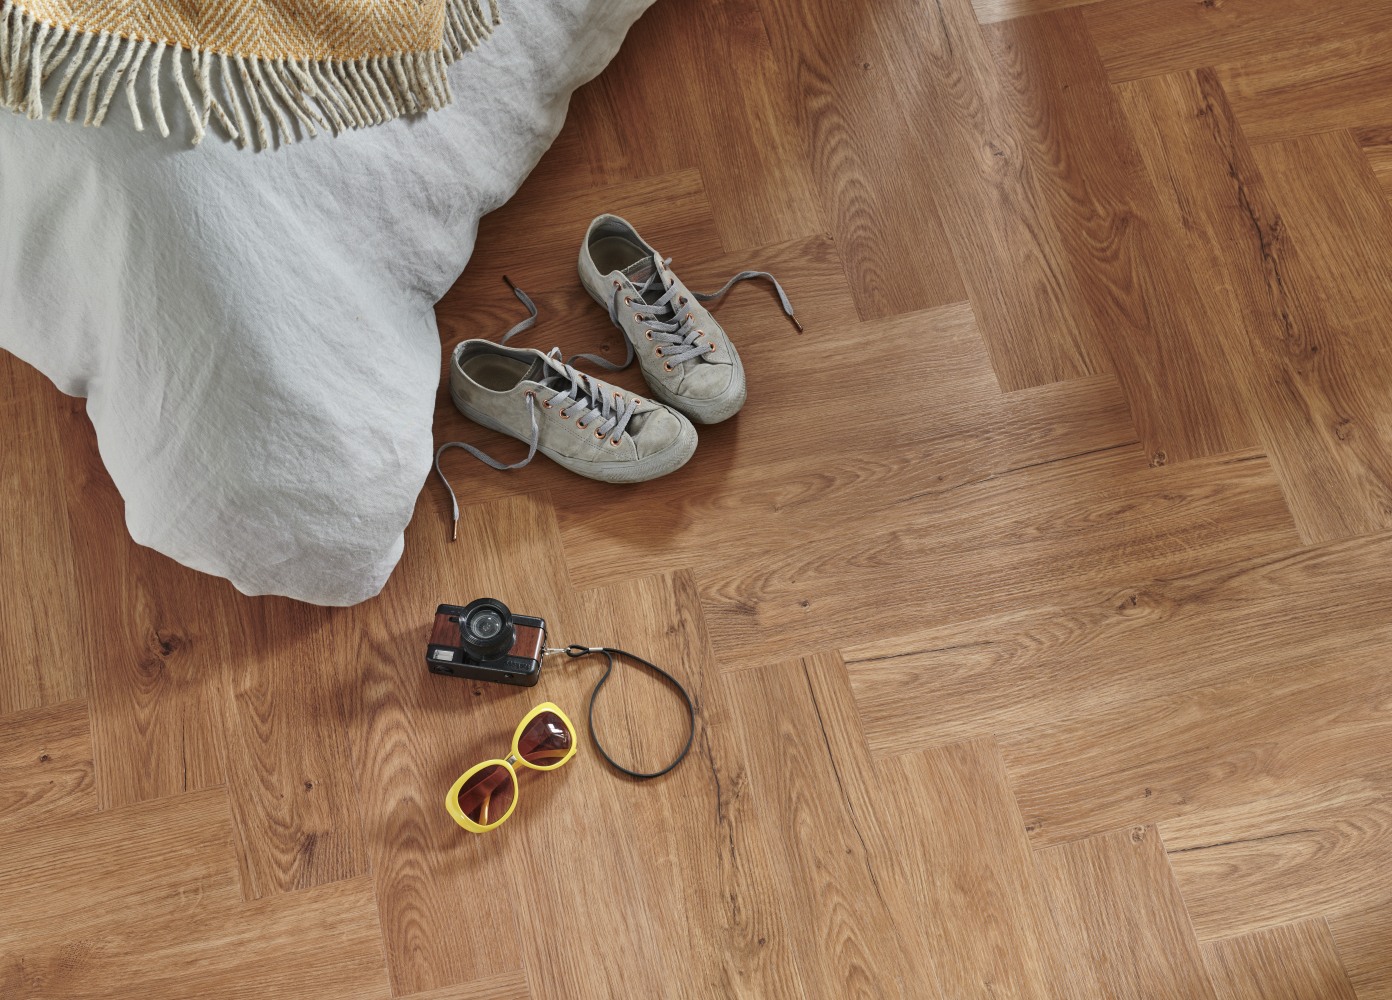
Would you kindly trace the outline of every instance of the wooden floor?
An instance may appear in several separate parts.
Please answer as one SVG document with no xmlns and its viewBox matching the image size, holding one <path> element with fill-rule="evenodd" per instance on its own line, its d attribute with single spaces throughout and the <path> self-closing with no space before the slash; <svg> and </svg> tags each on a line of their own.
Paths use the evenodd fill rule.
<svg viewBox="0 0 1392 1000">
<path fill-rule="evenodd" d="M 519 317 L 502 273 L 536 296 L 544 316 L 530 344 L 617 353 L 615 330 L 576 285 L 574 255 L 586 221 L 601 210 L 626 214 L 698 289 L 752 266 L 783 278 L 808 332 L 797 337 L 762 290 L 742 286 L 718 312 L 746 359 L 752 398 L 739 419 L 702 431 L 699 454 L 680 474 L 638 488 L 601 487 L 541 460 L 514 475 L 451 459 L 470 496 L 455 545 L 438 484 L 426 484 L 399 569 L 381 598 L 347 611 L 250 598 L 130 543 L 82 409 L 11 358 L 0 362 L 0 635 L 0 997 L 510 998 L 803 997 L 1392 999 L 1392 209 L 1392 23 L 1384 0 L 882 0 L 663 0 L 636 27 L 616 63 L 576 96 L 567 129 L 515 201 L 484 221 L 473 263 L 439 310 L 443 340 L 498 335 Z M 549 697 L 579 719 L 600 664 L 553 665 L 536 691 L 494 689 L 428 676 L 419 662 L 434 605 L 486 594 L 550 619 L 561 642 L 616 642 L 673 665 L 697 693 L 702 718 L 692 758 L 664 780 L 633 785 L 604 769 L 588 745 L 564 771 L 525 777 L 517 814 L 499 833 L 464 835 L 439 805 L 460 770 L 501 750 L 526 708 Z M 682 718 L 665 690 L 633 671 L 613 682 L 600 725 L 621 752 L 654 764 L 672 751 Z M 500 445 L 440 401 L 438 437 Z"/>
</svg>

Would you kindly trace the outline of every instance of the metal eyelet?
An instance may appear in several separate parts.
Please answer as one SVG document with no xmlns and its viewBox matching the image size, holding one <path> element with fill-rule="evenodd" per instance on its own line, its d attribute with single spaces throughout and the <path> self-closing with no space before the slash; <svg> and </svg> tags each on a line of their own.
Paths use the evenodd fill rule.
<svg viewBox="0 0 1392 1000">
<path fill-rule="evenodd" d="M 632 298 L 625 295 L 624 300 L 625 305 L 632 305 Z"/>
<path fill-rule="evenodd" d="M 664 363 L 664 367 L 666 372 L 670 373 L 674 371 L 673 366 L 669 363 Z"/>
<path fill-rule="evenodd" d="M 543 408 L 547 409 L 551 409 L 552 407 L 550 400 L 542 401 Z"/>
<path fill-rule="evenodd" d="M 684 307 L 687 303 L 687 299 L 684 297 L 679 297 L 679 305 Z"/>
<path fill-rule="evenodd" d="M 689 311 L 685 317 L 686 322 L 691 322 L 695 319 Z"/>
<path fill-rule="evenodd" d="M 621 439 L 615 440 L 617 439 L 610 439 L 611 446 L 618 447 L 621 443 Z"/>
<path fill-rule="evenodd" d="M 663 357 L 664 355 L 663 348 L 659 347 L 655 349 L 655 355 L 658 357 Z"/>
<path fill-rule="evenodd" d="M 569 420 L 569 414 L 563 409 L 559 411 L 559 416 L 564 420 Z"/>
<path fill-rule="evenodd" d="M 648 330 L 646 333 L 646 337 L 649 341 L 653 341 L 652 331 Z"/>
<path fill-rule="evenodd" d="M 617 280 L 613 281 L 613 283 L 614 288 L 620 288 L 622 284 L 618 281 Z"/>
<path fill-rule="evenodd" d="M 602 439 L 606 436 L 597 430 L 595 434 L 596 439 Z"/>
</svg>

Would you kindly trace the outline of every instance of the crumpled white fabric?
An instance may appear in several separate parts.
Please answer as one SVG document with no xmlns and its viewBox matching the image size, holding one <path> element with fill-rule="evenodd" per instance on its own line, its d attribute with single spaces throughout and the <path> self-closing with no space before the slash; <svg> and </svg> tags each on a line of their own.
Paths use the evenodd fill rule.
<svg viewBox="0 0 1392 1000">
<path fill-rule="evenodd" d="M 508 199 L 557 135 L 571 91 L 609 63 L 631 23 L 653 0 L 511 0 L 492 39 L 451 68 L 456 105 L 426 116 L 256 154 L 236 149 L 214 132 L 199 148 L 132 130 L 123 100 L 100 130 L 0 115 L 0 345 L 38 368 L 65 393 L 86 397 L 103 459 L 124 500 L 132 538 L 198 570 L 226 577 L 246 594 L 279 594 L 327 606 L 355 604 L 379 592 L 402 553 L 404 530 L 430 466 L 440 347 L 432 305 L 448 290 L 471 255 L 479 217 Z M 177 108 L 178 94 L 167 92 L 163 105 Z"/>
</svg>

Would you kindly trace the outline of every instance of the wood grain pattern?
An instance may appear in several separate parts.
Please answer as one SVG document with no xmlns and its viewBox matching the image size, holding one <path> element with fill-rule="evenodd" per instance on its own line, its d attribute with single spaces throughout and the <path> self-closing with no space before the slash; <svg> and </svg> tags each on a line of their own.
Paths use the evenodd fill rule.
<svg viewBox="0 0 1392 1000">
<path fill-rule="evenodd" d="M 241 758 L 229 768 L 228 790 L 238 829 L 244 893 L 249 900 L 364 875 L 370 869 L 344 720 L 338 712 L 334 685 L 342 665 L 334 662 L 337 648 L 330 635 L 348 626 L 349 614 L 311 608 L 286 600 L 269 597 L 228 616 L 229 640 L 243 655 L 227 668 L 227 756 Z"/>
<path fill-rule="evenodd" d="M 0 832 L 21 830 L 49 822 L 78 821 L 96 809 L 91 742 L 87 704 L 72 702 L 5 716 L 0 732 Z"/>
<path fill-rule="evenodd" d="M 1082 584 L 1106 579 L 1116 545 L 1127 547 L 1131 573 L 1181 573 L 1194 565 L 1221 564 L 1244 552 L 1285 548 L 1296 542 L 1266 462 L 1249 455 L 1169 467 L 1159 476 L 1138 468 L 1138 458 L 1131 449 L 1116 449 L 1036 467 L 1028 467 L 938 492 L 931 484 L 917 504 L 886 504 L 882 498 L 856 514 L 868 537 L 819 536 L 813 527 L 796 534 L 787 516 L 782 523 L 798 547 L 763 556 L 757 568 L 720 576 L 702 588 L 713 640 L 735 659 L 765 656 L 772 648 L 805 648 L 817 643 L 859 644 L 886 633 L 949 621 L 973 610 L 996 612 L 1024 603 L 1046 602 Z M 916 568 L 930 565 L 934 599 L 917 604 L 900 597 Z M 1015 502 L 1024 493 L 1032 499 L 1027 507 Z M 746 554 L 752 548 L 735 536 Z"/>
<path fill-rule="evenodd" d="M 78 640 L 90 670 L 89 702 L 99 808 L 106 808 L 220 786 L 225 782 L 222 663 L 238 653 L 228 645 L 223 615 L 208 613 L 236 594 L 230 584 L 192 571 L 130 541 L 124 521 L 124 504 L 101 463 L 94 435 L 73 432 L 58 456 L 74 497 L 68 508 L 73 542 L 81 545 L 88 565 L 105 567 L 103 572 L 79 572 L 72 578 L 71 601 L 82 612 L 68 632 Z"/>
<path fill-rule="evenodd" d="M 1205 311 L 1240 336 L 1219 339 L 1213 369 L 1229 381 L 1227 396 L 1255 415 L 1252 423 L 1280 478 L 1304 540 L 1316 541 L 1379 530 L 1387 525 L 1389 470 L 1384 453 L 1382 339 L 1367 319 L 1392 301 L 1380 288 L 1391 258 L 1392 216 L 1350 143 L 1328 136 L 1252 151 L 1217 75 L 1204 71 L 1129 84 L 1119 90 L 1170 221 L 1174 241 L 1211 272 L 1227 275 L 1227 281 L 1203 283 L 1199 292 Z M 1326 295 L 1330 282 L 1351 280 L 1359 290 L 1344 298 Z"/>
<path fill-rule="evenodd" d="M 1388 1000 L 1392 995 L 1392 896 L 1369 907 L 1340 913 L 1329 918 L 1329 925 L 1342 962 L 1360 1000 Z"/>
<path fill-rule="evenodd" d="M 422 658 L 431 615 L 439 602 L 465 603 L 477 596 L 494 596 L 519 613 L 540 613 L 563 635 L 568 611 L 563 570 L 559 575 L 549 555 L 559 543 L 548 497 L 526 495 L 499 502 L 466 506 L 461 510 L 460 543 L 450 546 L 438 503 L 423 492 L 412 526 L 437 543 L 412 547 L 373 610 L 361 606 L 332 633 L 331 659 L 350 668 L 339 688 L 338 702 L 349 733 L 365 837 L 376 886 L 394 994 L 426 992 L 524 969 L 519 909 L 532 897 L 520 894 L 514 873 L 523 869 L 530 847 L 516 830 L 554 816 L 547 803 L 567 773 L 528 779 L 506 837 L 468 835 L 443 810 L 442 795 L 469 765 L 505 754 L 513 730 L 529 708 L 546 698 L 539 690 L 483 684 L 427 673 Z M 474 925 L 485 899 L 491 933 L 485 935 L 461 932 Z"/>
<path fill-rule="evenodd" d="M 192 995 L 246 998 L 276 996 L 323 1000 L 351 997 L 366 1000 L 387 1000 L 390 996 L 370 878 L 354 878 L 308 892 L 279 896 L 245 905 L 228 906 L 207 902 L 175 917 L 157 921 L 134 921 L 92 931 L 80 940 L 49 944 L 22 955 L 22 975 L 12 996 L 35 1000 L 58 996 L 80 1000 L 110 998 L 117 983 L 122 995 L 161 1000 L 178 1000 Z"/>
<path fill-rule="evenodd" d="M 1075 604 L 1061 603 L 933 628 L 846 649 L 845 655 L 867 739 L 876 753 L 893 753 L 994 732 L 1020 730 L 1062 719 L 1130 709 L 1139 701 L 1224 681 L 1331 660 L 1356 649 L 1374 657 L 1392 647 L 1392 591 L 1387 586 L 1392 537 L 1386 534 L 1260 557 L 1216 568 L 1100 591 Z M 934 706 L 931 715 L 921 713 L 924 703 Z"/>
<path fill-rule="evenodd" d="M 30 456 L 51 456 L 61 451 L 64 429 L 80 428 L 86 419 L 70 402 L 62 401 L 38 372 L 7 353 L 0 355 L 0 426 L 6 427 L 6 446 L 0 449 L 0 523 L 8 527 L 0 536 L 0 579 L 13 586 L 22 581 L 28 595 L 24 603 L 0 602 L 0 635 L 3 639 L 6 669 L 0 671 L 0 715 L 81 698 L 87 690 L 88 648 L 52 624 L 64 620 L 73 598 L 70 585 L 78 569 L 66 515 L 69 485 L 53 461 L 32 462 Z"/>
<path fill-rule="evenodd" d="M 986 24 L 1022 17 L 1027 17 L 1095 2 L 1099 0 L 972 0 L 973 9 L 979 23 Z"/>
<path fill-rule="evenodd" d="M 1114 832 L 1037 852 L 1036 859 L 1053 916 L 1063 938 L 1079 942 L 1081 960 L 1069 970 L 1072 987 L 1080 996 L 1140 996 L 1178 1000 L 1216 1000 L 1178 889 L 1174 883 L 1160 838 L 1154 828 L 1142 826 Z"/>
<path fill-rule="evenodd" d="M 1163 823 L 1161 829 L 1197 932 L 1203 939 L 1256 930 L 1315 914 L 1368 909 L 1387 900 L 1392 884 L 1387 875 L 1392 857 L 1392 806 L 1386 795 L 1386 763 L 1381 753 L 1355 776 L 1319 782 L 1288 781 L 1259 798 L 1246 797 Z"/>
<path fill-rule="evenodd" d="M 997 749 L 988 741 L 972 741 L 887 760 L 876 770 L 882 868 L 886 873 L 886 896 L 912 960 L 932 964 L 942 996 L 1048 998 L 1058 994 L 1069 962 L 1065 962 L 1039 884 L 1031 854 Z M 933 920 L 923 920 L 924 913 L 936 914 Z"/>
<path fill-rule="evenodd" d="M 1337 76 L 1337 59 L 1361 48 L 1368 60 L 1377 59 L 1379 32 L 1386 29 L 1385 8 L 1376 0 L 1347 0 L 1336 7 L 1313 7 L 1298 0 L 1225 0 L 1213 3 L 1192 3 L 1187 0 L 1106 0 L 1081 9 L 1110 77 L 1117 82 L 1216 65 L 1248 68 L 1283 67 L 1286 81 L 1298 92 L 1298 81 Z M 1356 84 L 1350 91 L 1337 96 L 1330 104 L 1343 107 L 1375 96 Z"/>
<path fill-rule="evenodd" d="M 938 184 L 940 176 L 933 149 L 921 126 L 922 105 L 904 100 L 905 87 L 924 75 L 920 54 L 912 37 L 896 30 L 888 16 L 906 3 L 853 7 L 827 0 L 791 3 L 781 0 L 761 0 L 760 8 L 777 65 L 794 95 L 791 107 L 801 134 L 825 220 L 841 255 L 860 319 L 871 320 L 959 301 L 965 296 L 954 249 L 934 199 L 922 196 Z"/>
<path fill-rule="evenodd" d="M 905 12 L 894 28 L 917 45 L 926 70 L 910 78 L 913 104 L 921 112 L 924 129 L 939 162 L 933 190 L 1002 388 L 1010 390 L 1108 372 L 1112 364 L 1098 323 L 1115 321 L 1117 316 L 1104 316 L 1117 286 L 1127 284 L 1123 217 L 1115 180 L 1102 170 L 1093 178 L 1084 173 L 1096 156 L 1109 165 L 1116 163 L 1116 147 L 1094 111 L 1111 103 L 1104 81 L 1084 50 L 1065 63 L 1049 59 L 1049 48 L 1076 28 L 1053 19 L 1038 22 L 1037 32 L 1017 32 L 1007 24 L 990 37 L 977 25 L 968 0 L 942 0 L 931 19 Z M 1094 282 L 1108 291 L 1094 295 Z M 1070 148 L 1068 162 L 1057 154 Z"/>
<path fill-rule="evenodd" d="M 532 1000 L 533 995 L 525 975 L 519 972 L 492 976 L 485 979 L 422 993 L 411 994 L 409 1000 Z"/>
<path fill-rule="evenodd" d="M 464 507 L 457 543 L 439 482 L 424 484 L 397 571 L 378 598 L 348 610 L 242 595 L 133 543 L 82 406 L 6 354 L 0 363 L 0 813 L 0 996 L 583 1000 L 600 997 L 879 997 L 954 1000 L 1335 996 L 1392 1000 L 1389 804 L 1392 505 L 1392 243 L 1389 21 L 1383 0 L 1316 8 L 1303 0 L 881 0 L 667 0 L 646 12 L 610 68 L 572 98 L 570 121 L 513 201 L 481 221 L 471 264 L 437 309 L 443 358 L 461 337 L 498 337 L 524 315 L 502 274 L 536 298 L 542 319 L 520 344 L 619 357 L 620 336 L 575 281 L 576 246 L 594 214 L 624 214 L 701 290 L 749 267 L 776 273 L 807 329 L 794 334 L 767 287 L 742 286 L 717 307 L 744 360 L 751 396 L 737 419 L 701 428 L 698 454 L 672 477 L 627 488 L 581 480 L 543 458 L 508 475 L 447 455 Z M 420 662 L 434 606 L 489 594 L 549 622 L 551 642 L 616 643 L 673 668 L 700 708 L 691 758 L 662 779 L 630 783 L 604 767 L 587 732 L 562 772 L 522 775 L 517 810 L 500 831 L 473 837 L 448 820 L 440 796 L 467 766 L 500 754 L 526 709 L 551 698 L 581 726 L 602 659 L 550 660 L 530 691 L 434 676 Z M 685 715 L 667 687 L 622 662 L 596 708 L 599 733 L 619 759 L 655 768 L 680 745 Z M 512 456 L 524 446 L 470 424 L 439 391 L 435 435 Z M 613 378 L 645 394 L 634 369 Z"/>
<path fill-rule="evenodd" d="M 797 915 L 784 921 L 781 938 L 768 938 L 768 958 L 798 969 L 802 997 L 899 997 L 905 968 L 892 942 L 895 936 L 882 885 L 869 852 L 862 827 L 869 819 L 864 802 L 854 803 L 847 785 L 863 784 L 873 765 L 863 749 L 849 759 L 836 757 L 809 674 L 845 671 L 836 657 L 825 657 L 726 674 L 723 682 L 734 728 L 743 735 L 741 745 L 754 805 L 750 822 L 734 828 L 735 848 L 760 874 L 759 881 L 788 886 L 775 906 Z M 740 903 L 754 909 L 761 900 L 742 895 Z"/>
<path fill-rule="evenodd" d="M 1354 776 L 1380 773 L 1387 764 L 1381 749 L 1392 736 L 1392 680 L 1381 666 L 1381 656 L 1359 648 L 1315 659 L 1299 660 L 1275 670 L 1238 675 L 1219 683 L 1020 730 L 999 738 L 1032 837 L 1037 844 L 1053 844 L 1130 823 L 1146 823 L 1195 816 L 1236 802 L 1236 809 L 1281 793 L 1294 795 Z M 1199 821 L 1205 831 L 1212 828 L 1211 817 Z"/>
<path fill-rule="evenodd" d="M 1352 134 L 1362 150 L 1385 196 L 1392 199 L 1392 125 L 1372 125 L 1353 129 Z"/>
<path fill-rule="evenodd" d="M 1345 970 L 1327 924 L 1322 920 L 1307 920 L 1275 927 L 1243 936 L 1208 942 L 1203 945 L 1204 960 L 1218 1000 L 1356 1000 L 1356 994 Z"/>
<path fill-rule="evenodd" d="M 189 920 L 201 907 L 239 902 L 230 817 L 224 792 L 214 789 L 108 810 L 98 817 L 0 832 L 0 857 L 4 858 L 7 890 L 0 899 L 0 955 L 22 958 L 31 949 L 59 942 L 79 941 L 110 928 L 152 919 Z"/>
</svg>

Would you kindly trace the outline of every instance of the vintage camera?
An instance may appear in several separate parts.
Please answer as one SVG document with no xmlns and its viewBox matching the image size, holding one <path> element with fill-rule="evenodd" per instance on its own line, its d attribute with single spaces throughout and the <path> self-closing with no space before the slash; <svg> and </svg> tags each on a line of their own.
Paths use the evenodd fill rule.
<svg viewBox="0 0 1392 1000">
<path fill-rule="evenodd" d="M 544 619 L 514 614 L 501 602 L 490 598 L 480 598 L 463 607 L 447 604 L 438 606 L 426 654 L 426 662 L 431 673 L 530 687 L 538 683 L 546 638 L 546 625 Z"/>
</svg>

